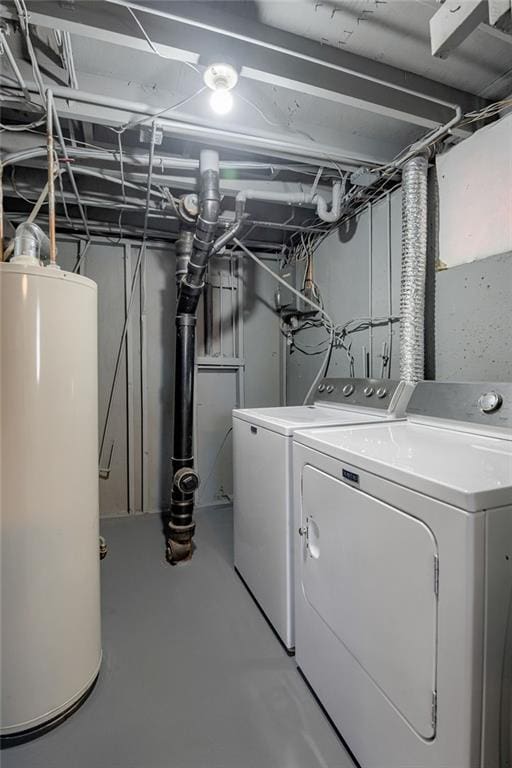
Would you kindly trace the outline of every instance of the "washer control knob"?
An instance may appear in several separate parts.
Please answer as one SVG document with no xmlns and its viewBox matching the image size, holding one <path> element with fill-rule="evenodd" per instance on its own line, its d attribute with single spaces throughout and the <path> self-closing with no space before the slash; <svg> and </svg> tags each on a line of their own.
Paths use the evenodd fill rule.
<svg viewBox="0 0 512 768">
<path fill-rule="evenodd" d="M 374 388 L 371 386 L 366 386 L 363 390 L 364 395 L 367 397 L 371 397 L 374 393 Z"/>
<path fill-rule="evenodd" d="M 498 393 L 494 391 L 490 391 L 482 394 L 478 401 L 478 405 L 480 409 L 483 413 L 491 413 L 497 410 L 502 406 L 503 400 L 502 396 Z"/>
<path fill-rule="evenodd" d="M 354 385 L 352 384 L 347 384 L 342 388 L 342 392 L 345 397 L 346 397 L 350 396 L 354 391 Z"/>
<path fill-rule="evenodd" d="M 334 390 L 334 386 L 332 385 L 328 385 L 326 389 L 327 393 L 331 394 Z"/>
<path fill-rule="evenodd" d="M 325 383 L 324 385 L 323 383 L 318 386 L 318 390 L 319 392 L 323 392 L 326 388 Z"/>
<path fill-rule="evenodd" d="M 386 388 L 385 387 L 381 387 L 377 389 L 376 393 L 377 397 L 381 399 L 385 397 L 388 393 Z"/>
</svg>

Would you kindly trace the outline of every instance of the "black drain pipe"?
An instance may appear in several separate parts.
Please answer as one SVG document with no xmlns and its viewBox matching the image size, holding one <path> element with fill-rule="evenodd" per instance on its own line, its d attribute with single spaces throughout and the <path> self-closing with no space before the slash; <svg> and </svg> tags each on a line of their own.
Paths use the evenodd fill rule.
<svg viewBox="0 0 512 768">
<path fill-rule="evenodd" d="M 167 532 L 167 559 L 171 564 L 190 559 L 193 553 L 193 539 L 195 527 L 193 520 L 194 496 L 199 484 L 199 477 L 194 468 L 193 445 L 193 403 L 195 356 L 195 334 L 197 307 L 204 284 L 204 277 L 209 258 L 215 245 L 215 233 L 220 212 L 219 171 L 218 153 L 211 150 L 203 150 L 200 155 L 200 189 L 199 212 L 192 243 L 189 234 L 181 233 L 179 246 L 177 250 L 177 277 L 180 281 L 176 317 L 176 344 L 172 478 L 171 506 Z"/>
</svg>

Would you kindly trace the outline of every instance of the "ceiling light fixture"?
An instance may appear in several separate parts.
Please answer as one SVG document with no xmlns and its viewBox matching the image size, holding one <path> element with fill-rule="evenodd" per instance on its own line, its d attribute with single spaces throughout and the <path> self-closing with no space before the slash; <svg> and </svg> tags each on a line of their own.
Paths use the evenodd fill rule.
<svg viewBox="0 0 512 768">
<path fill-rule="evenodd" d="M 213 91 L 210 98 L 210 105 L 213 111 L 220 115 L 224 115 L 231 111 L 233 104 L 233 98 L 231 91 L 236 85 L 238 81 L 238 74 L 236 70 L 232 65 L 224 63 L 216 63 L 210 65 L 206 70 L 204 74 L 204 81 L 206 86 Z"/>
</svg>

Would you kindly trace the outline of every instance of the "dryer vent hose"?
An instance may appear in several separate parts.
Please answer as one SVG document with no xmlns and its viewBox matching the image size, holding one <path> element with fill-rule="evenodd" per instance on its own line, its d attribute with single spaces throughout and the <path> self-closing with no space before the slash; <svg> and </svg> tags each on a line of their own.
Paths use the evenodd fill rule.
<svg viewBox="0 0 512 768">
<path fill-rule="evenodd" d="M 428 162 L 426 155 L 418 155 L 407 162 L 403 168 L 402 183 L 402 259 L 400 311 L 401 315 L 400 330 L 400 377 L 407 382 L 416 382 L 424 378 L 425 291 L 427 246 L 427 184 Z"/>
</svg>

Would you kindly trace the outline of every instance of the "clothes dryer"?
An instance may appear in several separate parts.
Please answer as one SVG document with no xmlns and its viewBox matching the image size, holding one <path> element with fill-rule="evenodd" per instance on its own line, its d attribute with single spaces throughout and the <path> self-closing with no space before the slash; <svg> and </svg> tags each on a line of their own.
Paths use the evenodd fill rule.
<svg viewBox="0 0 512 768">
<path fill-rule="evenodd" d="M 296 649 L 298 665 L 363 768 L 504 768 L 511 765 L 512 615 L 512 385 L 495 383 L 460 384 L 423 382 L 416 387 L 409 404 L 407 420 L 368 426 L 321 428 L 294 432 L 296 573 Z"/>
</svg>

